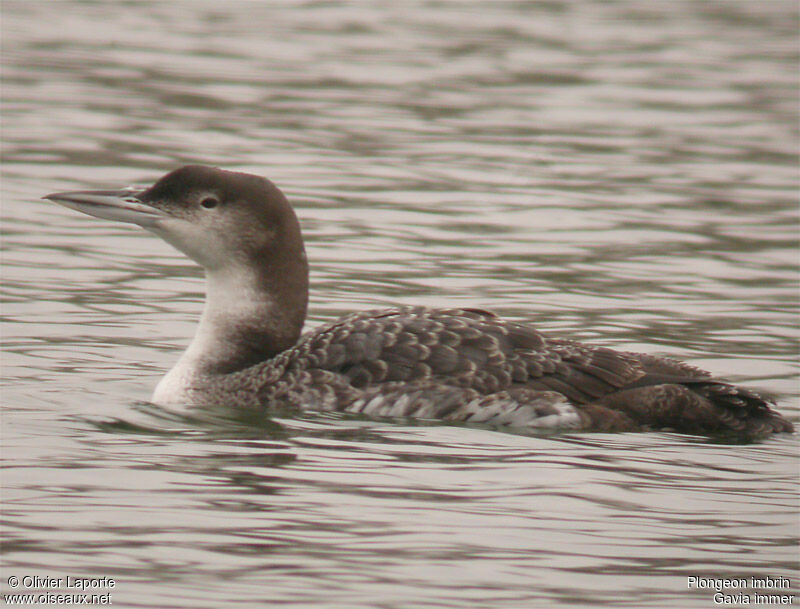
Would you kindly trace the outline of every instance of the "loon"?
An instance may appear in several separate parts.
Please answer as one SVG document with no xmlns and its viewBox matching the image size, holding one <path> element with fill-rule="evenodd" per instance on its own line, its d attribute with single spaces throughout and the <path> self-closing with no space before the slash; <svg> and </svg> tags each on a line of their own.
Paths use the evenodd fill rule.
<svg viewBox="0 0 800 609">
<path fill-rule="evenodd" d="M 308 265 L 298 220 L 286 197 L 272 182 L 262 177 L 191 164 L 172 171 L 145 190 L 96 190 L 53 193 L 44 198 L 99 218 L 136 224 L 157 235 L 204 267 L 207 287 L 204 308 L 196 335 L 179 360 L 156 387 L 151 401 L 164 405 L 227 405 L 269 413 L 290 408 L 356 413 L 371 417 L 402 417 L 519 428 L 526 431 L 636 431 L 667 430 L 696 435 L 730 435 L 748 440 L 794 429 L 791 423 L 771 408 L 769 402 L 749 389 L 734 386 L 684 362 L 658 356 L 613 350 L 548 336 L 524 324 L 506 321 L 485 310 L 473 308 L 441 309 L 413 306 L 357 312 L 301 336 L 308 303 Z"/>
</svg>

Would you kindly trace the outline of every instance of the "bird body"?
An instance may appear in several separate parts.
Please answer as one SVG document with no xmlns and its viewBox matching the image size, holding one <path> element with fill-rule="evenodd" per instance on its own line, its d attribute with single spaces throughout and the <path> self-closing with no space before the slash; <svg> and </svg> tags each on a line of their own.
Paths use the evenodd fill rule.
<svg viewBox="0 0 800 609">
<path fill-rule="evenodd" d="M 221 404 L 267 412 L 292 408 L 348 412 L 374 417 L 410 417 L 460 423 L 500 425 L 532 430 L 640 431 L 666 429 L 695 434 L 731 434 L 749 439 L 792 430 L 792 425 L 754 392 L 711 377 L 708 373 L 674 359 L 619 351 L 551 337 L 524 324 L 503 320 L 487 310 L 404 307 L 355 313 L 301 336 L 308 301 L 308 265 L 296 216 L 280 190 L 264 178 L 202 166 L 187 166 L 169 173 L 145 191 L 85 191 L 53 194 L 45 197 L 97 217 L 136 223 L 161 237 L 205 267 L 207 283 L 206 303 L 196 337 L 178 362 L 156 387 L 152 401 L 167 404 Z"/>
</svg>

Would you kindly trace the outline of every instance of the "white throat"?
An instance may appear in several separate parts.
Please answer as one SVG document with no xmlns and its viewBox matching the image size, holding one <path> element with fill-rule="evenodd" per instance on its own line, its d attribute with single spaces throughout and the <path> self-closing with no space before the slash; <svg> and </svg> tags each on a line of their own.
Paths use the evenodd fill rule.
<svg viewBox="0 0 800 609">
<path fill-rule="evenodd" d="M 175 365 L 161 380 L 155 388 L 151 401 L 162 404 L 193 403 L 191 388 L 197 386 L 199 379 L 213 376 L 209 371 L 217 364 L 235 359 L 238 353 L 237 342 L 233 338 L 250 328 L 262 325 L 269 319 L 273 304 L 269 294 L 256 290 L 257 282 L 252 270 L 241 267 L 220 269 L 206 272 L 206 299 L 202 315 L 193 340 Z"/>
</svg>

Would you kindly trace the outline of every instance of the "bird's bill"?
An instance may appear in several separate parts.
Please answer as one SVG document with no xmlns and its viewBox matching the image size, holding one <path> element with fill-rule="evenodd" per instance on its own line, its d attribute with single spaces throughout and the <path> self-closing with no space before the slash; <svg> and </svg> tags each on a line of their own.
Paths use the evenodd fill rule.
<svg viewBox="0 0 800 609">
<path fill-rule="evenodd" d="M 161 219 L 167 217 L 165 213 L 139 200 L 136 195 L 141 193 L 129 190 L 111 191 L 96 190 L 92 191 L 74 191 L 49 194 L 43 198 L 53 201 L 67 207 L 98 218 L 115 221 L 132 223 L 145 227 L 150 227 L 154 225 Z"/>
</svg>

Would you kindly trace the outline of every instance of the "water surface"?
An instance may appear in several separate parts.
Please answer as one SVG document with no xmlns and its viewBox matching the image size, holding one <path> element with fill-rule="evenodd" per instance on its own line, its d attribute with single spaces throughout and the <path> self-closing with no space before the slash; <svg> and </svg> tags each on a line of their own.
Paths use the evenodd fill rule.
<svg viewBox="0 0 800 609">
<path fill-rule="evenodd" d="M 96 221 L 39 199 L 51 191 L 145 184 L 184 163 L 204 163 L 266 175 L 288 193 L 301 219 L 313 270 L 309 328 L 353 310 L 410 303 L 484 307 L 555 333 L 631 350 L 670 354 L 776 397 L 782 412 L 798 422 L 797 5 L 793 2 L 382 3 L 42 2 L 2 3 L 2 372 L 2 593 L 9 593 L 8 576 L 114 577 L 113 604 L 125 607 L 281 606 L 347 608 L 621 606 L 712 606 L 712 591 L 687 590 L 687 577 L 785 577 L 798 583 L 798 446 L 795 436 L 777 437 L 758 445 L 732 446 L 674 434 L 578 434 L 532 438 L 493 430 L 308 416 L 266 422 L 171 411 L 145 404 L 155 384 L 189 340 L 203 299 L 200 271 L 161 241 L 132 227 Z"/>
</svg>

